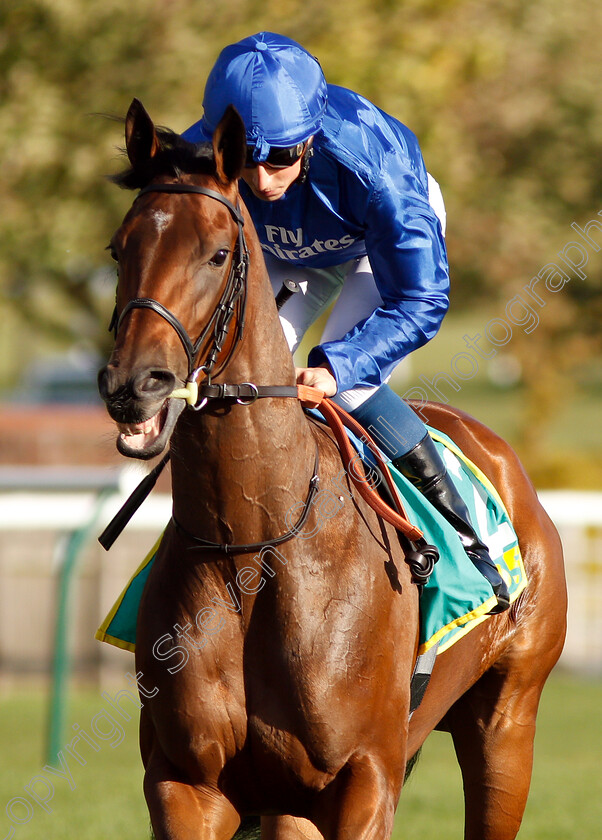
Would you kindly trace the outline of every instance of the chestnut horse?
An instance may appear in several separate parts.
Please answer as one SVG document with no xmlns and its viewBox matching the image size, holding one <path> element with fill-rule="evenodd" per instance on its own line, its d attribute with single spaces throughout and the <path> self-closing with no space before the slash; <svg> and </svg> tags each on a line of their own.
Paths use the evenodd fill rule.
<svg viewBox="0 0 602 840">
<path fill-rule="evenodd" d="M 156 126 L 136 99 L 126 117 L 126 147 L 131 167 L 115 182 L 141 190 L 110 245 L 119 267 L 114 352 L 99 376 L 101 394 L 119 429 L 118 447 L 127 457 L 150 458 L 170 446 L 174 510 L 144 590 L 138 616 L 136 666 L 144 690 L 141 729 L 144 788 L 156 840 L 228 840 L 258 817 L 263 839 L 385 840 L 391 836 L 395 809 L 409 763 L 433 728 L 451 732 L 464 780 L 466 839 L 511 840 L 518 832 L 529 789 L 536 715 L 542 687 L 561 651 L 565 629 L 566 597 L 560 541 L 514 451 L 487 428 L 456 409 L 429 405 L 429 423 L 451 436 L 498 488 L 517 531 L 530 584 L 508 612 L 489 618 L 438 657 L 423 702 L 409 719 L 410 682 L 418 644 L 419 591 L 412 580 L 397 533 L 352 490 L 330 433 L 309 418 L 294 397 L 295 375 L 257 237 L 236 189 L 245 158 L 245 130 L 235 110 L 228 108 L 210 144 L 195 146 Z M 188 390 L 189 400 L 169 398 L 185 382 Z M 323 504 L 340 501 L 335 516 Z"/>
</svg>

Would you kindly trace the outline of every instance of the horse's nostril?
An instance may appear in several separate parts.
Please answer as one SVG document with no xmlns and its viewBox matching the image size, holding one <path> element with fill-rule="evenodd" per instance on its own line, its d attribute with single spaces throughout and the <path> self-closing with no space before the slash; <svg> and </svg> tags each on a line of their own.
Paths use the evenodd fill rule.
<svg viewBox="0 0 602 840">
<path fill-rule="evenodd" d="M 98 376 L 98 385 L 100 393 L 106 403 L 111 405 L 112 417 L 117 410 L 122 411 L 133 401 L 140 401 L 140 403 L 155 402 L 169 396 L 176 387 L 177 383 L 175 375 L 166 369 L 153 369 L 145 368 L 133 374 L 122 367 L 117 368 L 110 364 L 100 370 Z M 135 411 L 140 412 L 140 405 Z"/>
<path fill-rule="evenodd" d="M 167 396 L 174 390 L 176 383 L 176 379 L 174 374 L 167 370 L 150 370 L 139 374 L 134 378 L 133 385 L 133 391 L 136 396 L 141 398 L 146 397 L 157 397 Z"/>
<path fill-rule="evenodd" d="M 169 371 L 165 370 L 152 370 L 150 374 L 149 378 L 157 382 L 161 382 L 168 383 L 171 385 L 175 383 L 175 378 L 174 374 Z"/>
</svg>

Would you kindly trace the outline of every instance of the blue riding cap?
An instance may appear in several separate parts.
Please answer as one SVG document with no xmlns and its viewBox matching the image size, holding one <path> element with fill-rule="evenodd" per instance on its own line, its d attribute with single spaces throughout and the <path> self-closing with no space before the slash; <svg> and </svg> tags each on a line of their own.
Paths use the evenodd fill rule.
<svg viewBox="0 0 602 840">
<path fill-rule="evenodd" d="M 261 32 L 223 48 L 208 78 L 204 93 L 202 126 L 207 136 L 211 136 L 229 104 L 235 105 L 245 124 L 248 144 L 256 146 L 253 157 L 257 161 L 265 161 L 271 147 L 290 147 L 306 140 L 320 128 L 327 101 L 327 85 L 318 61 L 296 42 L 284 36 L 268 32 Z"/>
</svg>

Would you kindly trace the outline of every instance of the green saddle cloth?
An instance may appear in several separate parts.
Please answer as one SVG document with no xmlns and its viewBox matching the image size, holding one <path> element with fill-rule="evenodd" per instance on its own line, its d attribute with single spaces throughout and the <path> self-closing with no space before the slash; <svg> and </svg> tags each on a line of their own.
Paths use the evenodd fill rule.
<svg viewBox="0 0 602 840">
<path fill-rule="evenodd" d="M 473 628 L 489 617 L 487 613 L 497 602 L 490 585 L 468 558 L 455 530 L 397 470 L 390 465 L 392 475 L 403 499 L 409 519 L 422 529 L 427 542 L 437 546 L 440 552 L 440 559 L 423 591 L 421 599 L 420 654 L 426 653 L 434 644 L 439 643 L 437 655 L 447 649 Z M 472 523 L 508 586 L 511 604 L 515 601 L 527 585 L 527 578 L 518 544 L 518 539 L 504 505 L 496 489 L 478 467 L 468 459 L 448 436 L 429 427 L 432 438 L 469 510 Z"/>
<path fill-rule="evenodd" d="M 469 560 L 454 529 L 394 467 L 390 465 L 392 475 L 403 499 L 408 518 L 423 531 L 427 543 L 438 546 L 440 558 L 424 590 L 421 598 L 420 655 L 438 643 L 437 655 L 447 649 L 478 624 L 485 620 L 489 611 L 497 602 L 490 585 Z M 528 584 L 515 532 L 499 495 L 491 483 L 446 435 L 433 429 L 429 430 L 448 470 L 466 503 L 474 526 L 508 585 L 511 602 L 515 601 Z M 97 639 L 127 650 L 135 651 L 137 613 L 144 586 L 160 542 L 160 538 L 132 577 L 97 632 Z"/>
</svg>

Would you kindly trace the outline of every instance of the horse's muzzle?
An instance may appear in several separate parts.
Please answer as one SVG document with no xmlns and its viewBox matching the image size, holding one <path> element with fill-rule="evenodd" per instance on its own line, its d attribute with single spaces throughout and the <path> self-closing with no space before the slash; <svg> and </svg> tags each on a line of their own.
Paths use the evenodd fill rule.
<svg viewBox="0 0 602 840">
<path fill-rule="evenodd" d="M 145 369 L 128 376 L 123 373 L 119 367 L 109 364 L 100 370 L 98 377 L 98 385 L 100 394 L 110 411 L 111 405 L 117 398 L 143 402 L 162 400 L 169 396 L 176 386 L 176 376 L 170 371 L 166 369 Z"/>
<path fill-rule="evenodd" d="M 117 366 L 109 364 L 99 372 L 98 381 L 99 391 L 106 405 L 109 414 L 118 426 L 117 448 L 124 456 L 147 460 L 160 454 L 168 443 L 178 418 L 185 405 L 183 401 L 168 399 L 176 385 L 176 376 L 167 369 L 150 369 L 140 370 L 133 374 L 127 375 Z"/>
</svg>

